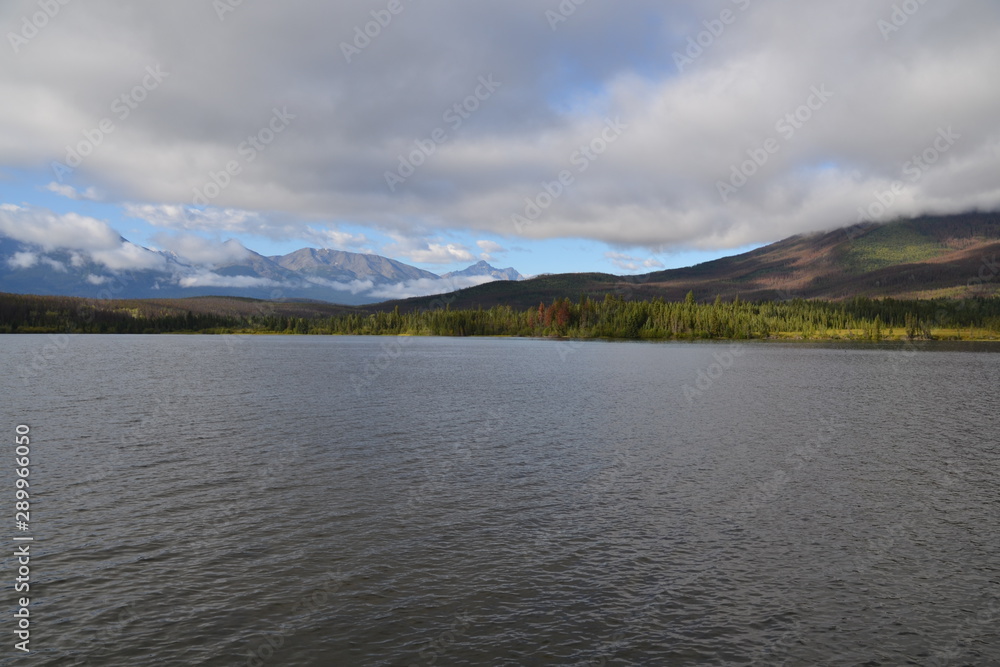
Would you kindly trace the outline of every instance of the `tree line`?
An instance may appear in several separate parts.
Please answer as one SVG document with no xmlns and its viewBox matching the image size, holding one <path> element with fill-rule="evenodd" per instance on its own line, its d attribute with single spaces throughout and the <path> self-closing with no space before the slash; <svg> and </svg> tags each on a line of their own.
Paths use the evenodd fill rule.
<svg viewBox="0 0 1000 667">
<path fill-rule="evenodd" d="M 278 314 L 228 315 L 159 310 L 138 302 L 81 300 L 10 295 L 0 297 L 0 333 L 234 333 L 344 335 L 515 336 L 652 340 L 804 338 L 840 338 L 877 341 L 890 338 L 927 339 L 938 337 L 1000 337 L 1000 296 L 960 300 L 908 300 L 856 298 L 836 302 L 813 300 L 766 301 L 716 300 L 700 304 L 690 293 L 684 301 L 628 300 L 611 294 L 597 300 L 584 295 L 578 299 L 560 298 L 523 310 L 504 305 L 455 311 L 448 307 L 416 311 L 359 312 L 329 317 L 297 317 Z"/>
</svg>

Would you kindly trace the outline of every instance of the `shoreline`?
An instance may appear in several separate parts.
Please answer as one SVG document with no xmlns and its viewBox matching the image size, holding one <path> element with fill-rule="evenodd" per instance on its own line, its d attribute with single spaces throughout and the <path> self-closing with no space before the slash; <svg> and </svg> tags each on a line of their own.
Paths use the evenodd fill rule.
<svg viewBox="0 0 1000 667">
<path fill-rule="evenodd" d="M 912 346 L 947 343 L 1000 343 L 1000 336 L 962 336 L 951 330 L 942 330 L 949 333 L 936 333 L 932 330 L 932 338 L 918 337 L 910 339 L 905 336 L 885 336 L 879 339 L 866 338 L 860 335 L 841 335 L 825 336 L 795 332 L 785 332 L 765 337 L 683 337 L 649 338 L 549 336 L 513 335 L 455 335 L 410 333 L 310 333 L 233 330 L 220 331 L 104 332 L 70 331 L 62 329 L 29 330 L 28 331 L 0 332 L 0 336 L 40 335 L 119 336 L 263 336 L 400 338 L 501 339 L 541 340 L 557 342 L 637 342 L 660 343 L 676 342 L 681 343 L 748 343 L 752 342 L 771 343 L 846 343 L 880 345 L 895 344 Z"/>
</svg>

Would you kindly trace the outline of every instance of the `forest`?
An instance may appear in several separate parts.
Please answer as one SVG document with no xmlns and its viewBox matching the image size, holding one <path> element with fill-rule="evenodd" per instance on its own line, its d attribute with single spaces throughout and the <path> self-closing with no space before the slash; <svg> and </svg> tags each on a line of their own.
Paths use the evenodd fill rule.
<svg viewBox="0 0 1000 667">
<path fill-rule="evenodd" d="M 411 311 L 366 311 L 361 309 L 333 315 L 294 316 L 281 311 L 274 303 L 261 301 L 240 312 L 196 312 L 173 303 L 169 308 L 152 301 L 106 301 L 4 294 L 0 296 L 0 333 L 106 333 L 129 334 L 176 333 L 243 334 L 492 336 L 549 337 L 553 338 L 658 340 L 795 338 L 799 339 L 896 340 L 966 339 L 1000 340 L 1000 297 L 965 299 L 906 300 L 857 298 L 840 301 L 805 300 L 767 301 L 721 300 L 698 302 L 691 293 L 683 301 L 629 300 L 610 294 L 599 300 L 583 296 L 576 300 L 561 297 L 524 310 L 505 306 L 453 311 L 448 305 Z"/>
</svg>

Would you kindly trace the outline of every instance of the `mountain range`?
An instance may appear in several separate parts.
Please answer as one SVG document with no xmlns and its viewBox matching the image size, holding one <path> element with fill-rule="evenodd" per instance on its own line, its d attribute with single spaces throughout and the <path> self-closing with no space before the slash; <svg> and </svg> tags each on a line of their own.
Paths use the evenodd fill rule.
<svg viewBox="0 0 1000 667">
<path fill-rule="evenodd" d="M 201 296 L 232 296 L 274 300 L 305 299 L 349 305 L 369 304 L 396 297 L 446 292 L 495 280 L 523 280 L 524 276 L 512 268 L 498 269 L 483 261 L 457 272 L 439 275 L 386 257 L 328 249 L 304 248 L 281 256 L 264 256 L 230 241 L 226 260 L 210 264 L 199 264 L 187 260 L 174 253 L 148 249 L 121 238 L 119 250 L 90 252 L 78 250 L 44 248 L 40 245 L 0 236 L 0 291 L 26 294 L 94 297 L 100 294 L 126 299 L 179 298 Z"/>
<path fill-rule="evenodd" d="M 105 289 L 115 298 L 147 299 L 197 296 L 246 297 L 292 303 L 310 299 L 321 312 L 346 306 L 363 306 L 362 312 L 435 308 L 445 303 L 456 309 L 505 305 L 523 309 L 563 298 L 605 298 L 682 300 L 692 291 L 696 299 L 790 300 L 796 298 L 838 300 L 859 296 L 905 298 L 971 297 L 1000 295 L 1000 214 L 980 212 L 946 216 L 928 216 L 885 223 L 865 223 L 832 231 L 794 236 L 749 252 L 688 267 L 627 277 L 601 273 L 553 274 L 527 279 L 512 269 L 497 269 L 484 262 L 441 276 L 384 257 L 308 247 L 286 255 L 267 257 L 242 249 L 238 259 L 210 267 L 195 266 L 170 253 L 156 252 L 122 241 L 131 262 L 145 257 L 153 268 L 115 273 L 116 258 L 73 251 L 43 251 L 38 247 L 0 236 L 0 291 L 27 294 L 96 297 Z M 229 299 L 192 301 L 189 306 L 194 312 L 211 312 L 223 306 L 234 313 L 253 306 Z M 437 295 L 405 298 L 408 291 Z"/>
<path fill-rule="evenodd" d="M 454 310 L 502 305 L 525 308 L 561 298 L 602 298 L 606 295 L 638 300 L 659 298 L 676 302 L 692 291 L 696 299 L 790 300 L 795 298 L 837 300 L 859 296 L 868 297 L 919 298 L 992 296 L 1000 294 L 1000 214 L 978 212 L 946 216 L 928 216 L 885 223 L 864 223 L 831 231 L 794 236 L 749 252 L 688 267 L 631 276 L 590 273 L 545 275 L 515 283 L 493 283 L 470 287 L 442 297 L 421 297 L 378 304 L 379 310 L 398 307 L 402 310 L 432 308 L 444 301 Z"/>
</svg>

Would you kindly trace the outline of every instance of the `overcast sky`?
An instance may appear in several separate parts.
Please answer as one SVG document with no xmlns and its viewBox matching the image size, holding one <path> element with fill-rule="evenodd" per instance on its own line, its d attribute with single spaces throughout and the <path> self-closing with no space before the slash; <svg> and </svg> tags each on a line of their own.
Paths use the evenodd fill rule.
<svg viewBox="0 0 1000 667">
<path fill-rule="evenodd" d="M 232 253 L 231 238 L 268 255 L 310 245 L 383 254 L 439 272 L 484 259 L 523 271 L 647 271 L 725 254 L 800 233 L 854 224 L 864 212 L 875 219 L 1000 207 L 1000 4 L 994 0 L 696 1 L 509 0 L 494 2 L 415 0 L 163 1 L 9 0 L 0 5 L 0 201 L 5 227 L 30 226 L 52 244 L 87 244 L 86 236 L 114 230 L 139 243 L 198 254 Z"/>
</svg>

